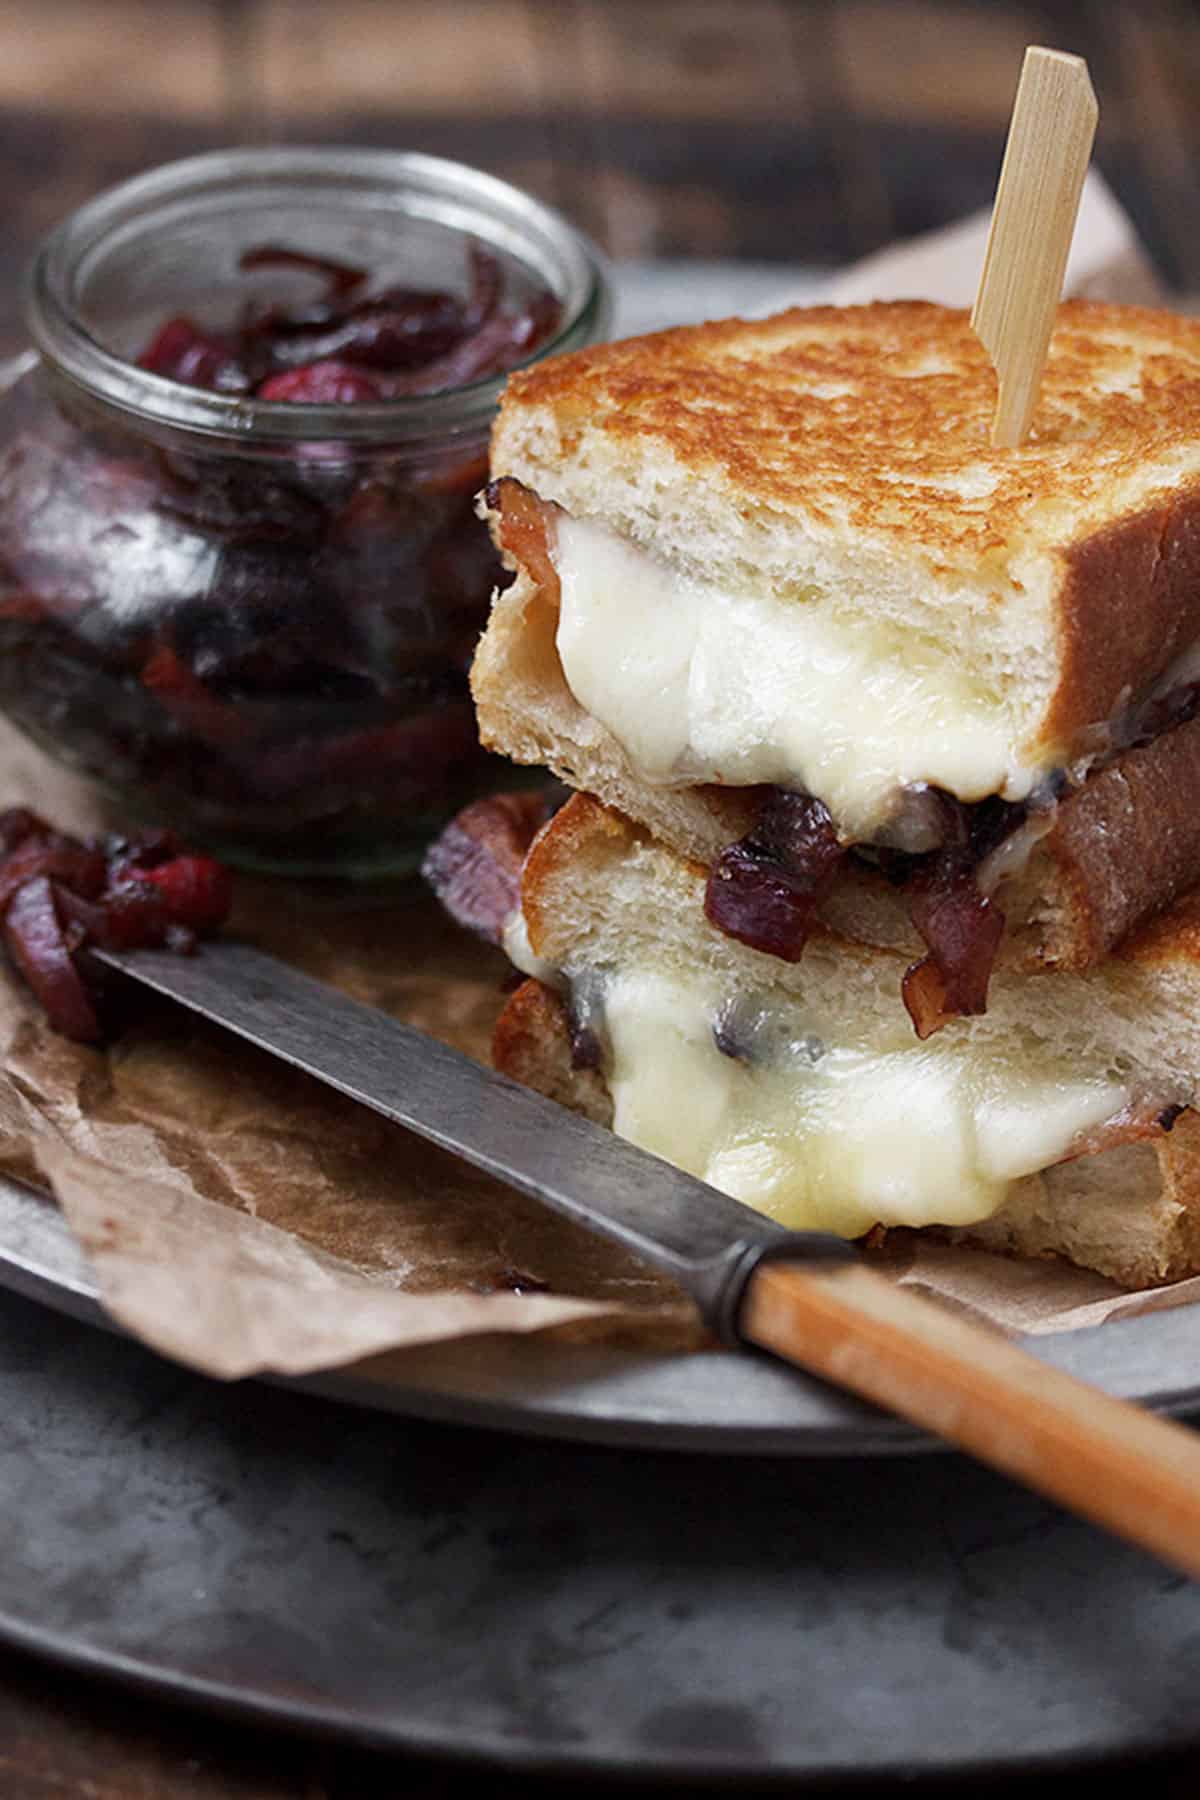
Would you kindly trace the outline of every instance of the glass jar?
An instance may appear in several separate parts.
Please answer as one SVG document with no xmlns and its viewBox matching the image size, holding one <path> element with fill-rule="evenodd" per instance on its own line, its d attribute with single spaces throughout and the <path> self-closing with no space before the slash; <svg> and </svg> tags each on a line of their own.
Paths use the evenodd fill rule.
<svg viewBox="0 0 1200 1800">
<path fill-rule="evenodd" d="M 311 269 L 240 270 L 240 256 L 265 242 L 367 268 L 374 282 L 463 293 L 471 242 L 493 253 L 518 304 L 548 290 L 559 302 L 558 323 L 531 361 L 602 338 L 611 309 L 599 258 L 568 222 L 517 189 L 467 167 L 412 153 L 288 148 L 217 153 L 170 165 L 112 190 L 77 212 L 44 243 L 33 270 L 28 314 L 37 348 L 9 367 L 0 418 L 0 706 L 32 739 L 99 785 L 120 818 L 167 824 L 239 864 L 287 872 L 363 875 L 411 869 L 431 832 L 463 802 L 513 775 L 478 747 L 466 673 L 500 569 L 473 498 L 485 479 L 487 438 L 504 375 L 425 395 L 355 404 L 296 404 L 204 391 L 144 370 L 135 360 L 168 316 L 185 313 L 208 331 L 227 325 L 248 298 L 303 303 L 315 293 Z"/>
</svg>

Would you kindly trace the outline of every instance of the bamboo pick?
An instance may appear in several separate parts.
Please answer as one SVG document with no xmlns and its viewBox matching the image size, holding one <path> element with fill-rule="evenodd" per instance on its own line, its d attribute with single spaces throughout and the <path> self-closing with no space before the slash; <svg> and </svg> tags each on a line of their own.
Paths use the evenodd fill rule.
<svg viewBox="0 0 1200 1800">
<path fill-rule="evenodd" d="M 1083 58 L 1031 45 L 1025 52 L 994 206 L 981 279 L 971 321 L 998 374 L 998 394 L 990 438 L 994 447 L 1017 448 L 1024 440 L 1035 407 L 1098 119 L 1098 107 Z"/>
<path fill-rule="evenodd" d="M 1093 1388 L 1035 1358 L 1006 1339 L 902 1288 L 862 1263 L 790 1264 L 780 1261 L 761 1266 L 752 1277 L 739 1317 L 740 1336 L 908 1418 L 1079 1514 L 1200 1578 L 1200 1434 Z"/>
</svg>

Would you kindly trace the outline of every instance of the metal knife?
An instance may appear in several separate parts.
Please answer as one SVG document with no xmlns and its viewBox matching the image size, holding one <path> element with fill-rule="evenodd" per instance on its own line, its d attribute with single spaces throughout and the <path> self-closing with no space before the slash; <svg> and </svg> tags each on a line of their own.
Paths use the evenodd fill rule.
<svg viewBox="0 0 1200 1800">
<path fill-rule="evenodd" d="M 627 1249 L 673 1278 L 694 1299 L 706 1323 L 726 1344 L 766 1349 L 907 1418 L 1200 1578 L 1200 1435 L 1051 1369 L 1001 1336 L 895 1285 L 841 1239 L 819 1232 L 794 1232 L 442 1043 L 246 945 L 223 939 L 187 959 L 164 951 L 89 952 L 98 962 L 159 992 Z"/>
</svg>

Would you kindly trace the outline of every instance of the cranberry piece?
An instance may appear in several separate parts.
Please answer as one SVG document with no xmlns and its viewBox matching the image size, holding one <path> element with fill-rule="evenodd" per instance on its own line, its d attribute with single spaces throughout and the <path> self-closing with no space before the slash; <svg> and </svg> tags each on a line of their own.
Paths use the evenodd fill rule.
<svg viewBox="0 0 1200 1800">
<path fill-rule="evenodd" d="M 232 882 L 228 871 L 212 858 L 184 853 L 154 867 L 138 871 L 140 881 L 157 892 L 171 922 L 200 933 L 216 930 L 227 918 L 232 902 Z"/>
<path fill-rule="evenodd" d="M 368 375 L 347 363 L 331 359 L 308 363 L 272 376 L 259 387 L 257 396 L 263 400 L 315 404 L 349 404 L 374 402 L 381 398 L 378 387 Z"/>
</svg>

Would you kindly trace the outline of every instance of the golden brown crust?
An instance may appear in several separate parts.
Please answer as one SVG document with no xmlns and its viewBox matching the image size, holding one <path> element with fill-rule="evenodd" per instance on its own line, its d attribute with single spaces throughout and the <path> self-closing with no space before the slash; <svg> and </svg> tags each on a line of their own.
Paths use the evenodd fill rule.
<svg viewBox="0 0 1200 1800">
<path fill-rule="evenodd" d="M 1066 551 L 1058 602 L 1060 679 L 1045 722 L 1046 737 L 1069 745 L 1090 725 L 1110 718 L 1121 696 L 1140 696 L 1200 634 L 1200 484 L 1192 483 L 1159 505 L 1093 533 Z"/>
<path fill-rule="evenodd" d="M 918 301 L 792 310 L 763 321 L 730 320 L 662 332 L 557 358 L 509 377 L 501 414 L 537 407 L 553 409 L 567 448 L 586 424 L 619 441 L 654 439 L 691 468 L 720 471 L 753 502 L 873 534 L 895 527 L 939 562 L 951 549 L 981 560 L 1029 535 L 1046 536 L 1038 516 L 1059 500 L 1103 518 L 1114 479 L 1147 457 L 1194 446 L 1200 436 L 1200 321 L 1149 309 L 1070 300 L 1060 308 L 1030 436 L 1020 450 L 991 449 L 988 436 L 995 397 L 995 377 L 966 313 Z M 952 480 L 966 461 L 981 474 L 972 491 L 962 492 Z M 1132 356 L 1140 367 L 1131 387 L 1122 386 Z M 861 405 L 858 390 L 870 385 L 871 406 Z"/>
<path fill-rule="evenodd" d="M 573 1068 L 566 1010 L 559 996 L 539 982 L 528 979 L 512 994 L 496 1025 L 491 1051 L 495 1069 L 602 1124 L 612 1124 L 612 1103 L 603 1076 L 594 1070 Z"/>
<path fill-rule="evenodd" d="M 1170 963 L 1200 962 L 1200 891 L 1193 889 L 1169 909 L 1141 927 L 1117 947 L 1113 954 L 1123 960 L 1152 966 Z"/>
<path fill-rule="evenodd" d="M 1163 911 L 1200 882 L 1200 719 L 1179 727 L 1095 775 L 1059 809 L 1054 829 L 1034 853 L 1026 883 L 1052 898 L 1056 917 L 1052 924 L 1036 918 L 1024 930 L 1025 940 L 1038 961 L 1049 967 L 1084 971 L 1107 955 L 1141 922 Z M 1182 919 L 1178 917 L 1168 931 L 1178 946 Z"/>
<path fill-rule="evenodd" d="M 547 910 L 554 907 L 553 884 L 579 856 L 603 856 L 606 849 L 615 857 L 624 854 L 629 844 L 644 836 L 636 826 L 585 793 L 574 793 L 536 837 L 525 860 L 521 886 L 521 905 L 529 941 L 535 954 L 541 954 L 548 923 Z"/>
</svg>

